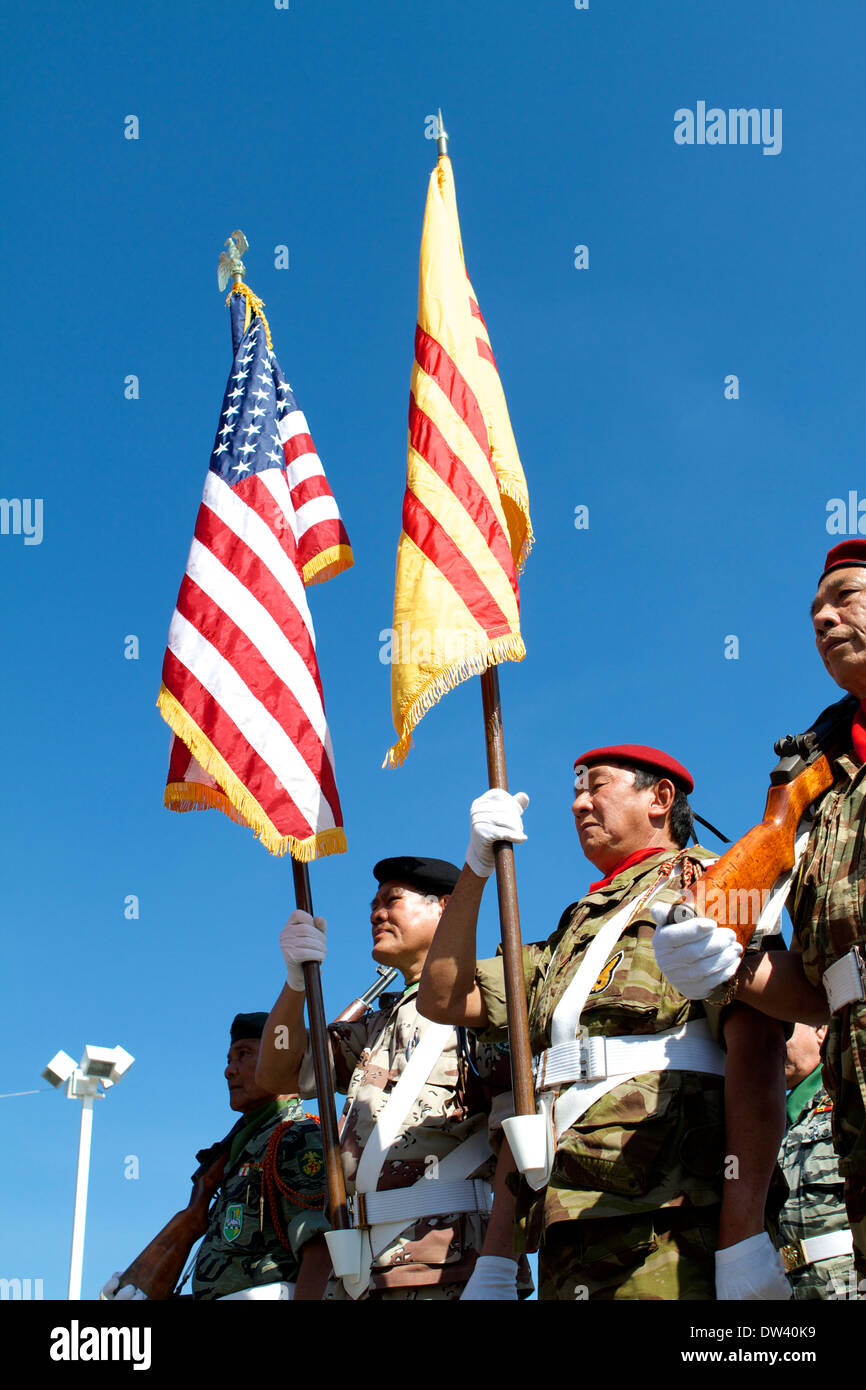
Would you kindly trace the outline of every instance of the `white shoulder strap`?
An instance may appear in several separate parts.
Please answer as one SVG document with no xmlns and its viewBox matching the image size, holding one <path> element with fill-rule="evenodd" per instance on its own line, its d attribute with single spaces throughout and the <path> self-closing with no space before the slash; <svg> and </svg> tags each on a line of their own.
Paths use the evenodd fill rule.
<svg viewBox="0 0 866 1390">
<path fill-rule="evenodd" d="M 555 1009 L 551 1023 L 551 1046 L 573 1041 L 577 1033 L 581 1014 L 591 989 L 597 979 L 611 951 L 628 926 L 660 891 L 667 886 L 675 871 L 675 864 L 671 866 L 666 876 L 656 881 L 635 899 L 629 901 L 608 921 L 602 925 L 584 955 L 572 979 Z"/>
<path fill-rule="evenodd" d="M 375 1191 L 388 1150 L 396 1138 L 408 1114 L 454 1031 L 452 1025 L 429 1023 L 411 1054 L 404 1070 L 377 1119 L 373 1130 L 363 1150 L 355 1179 L 355 1190 L 363 1193 Z"/>
</svg>

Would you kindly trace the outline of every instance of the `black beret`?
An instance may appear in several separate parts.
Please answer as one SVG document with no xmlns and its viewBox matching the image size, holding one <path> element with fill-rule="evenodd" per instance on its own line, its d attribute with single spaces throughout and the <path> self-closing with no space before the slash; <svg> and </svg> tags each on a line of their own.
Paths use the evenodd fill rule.
<svg viewBox="0 0 866 1390">
<path fill-rule="evenodd" d="M 380 860 L 374 867 L 373 874 L 379 885 L 388 881 L 396 881 L 408 884 L 424 893 L 434 893 L 438 896 L 449 894 L 453 891 L 461 872 L 455 865 L 447 861 L 424 857 L 403 856 Z"/>
<path fill-rule="evenodd" d="M 235 1043 L 241 1039 L 252 1038 L 261 1039 L 268 1016 L 266 1012 L 253 1012 L 251 1013 L 238 1013 L 231 1024 L 230 1035 L 231 1042 Z"/>
</svg>

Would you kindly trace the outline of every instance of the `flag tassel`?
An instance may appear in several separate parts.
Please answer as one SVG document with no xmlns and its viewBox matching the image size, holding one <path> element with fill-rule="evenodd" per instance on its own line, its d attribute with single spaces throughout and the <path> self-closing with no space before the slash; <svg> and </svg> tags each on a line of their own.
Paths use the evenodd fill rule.
<svg viewBox="0 0 866 1390">
<path fill-rule="evenodd" d="M 281 836 L 258 802 L 233 773 L 211 742 L 163 683 L 157 701 L 157 706 L 174 734 L 183 742 L 203 770 L 218 783 L 218 788 L 192 782 L 167 785 L 164 795 L 164 806 L 178 812 L 211 808 L 218 809 L 230 819 L 252 829 L 271 854 L 279 857 L 288 853 L 303 864 L 321 856 L 345 852 L 347 847 L 345 833 L 342 827 L 329 828 L 304 839 L 289 835 Z"/>
<path fill-rule="evenodd" d="M 411 747 L 413 730 L 426 714 L 446 693 L 472 677 L 484 674 L 488 669 L 505 660 L 520 661 L 527 655 L 522 638 L 519 634 L 509 634 L 487 642 L 485 650 L 470 654 L 452 663 L 428 679 L 409 701 L 402 715 L 402 734 L 386 755 L 382 767 L 395 768 L 404 762 Z"/>
</svg>

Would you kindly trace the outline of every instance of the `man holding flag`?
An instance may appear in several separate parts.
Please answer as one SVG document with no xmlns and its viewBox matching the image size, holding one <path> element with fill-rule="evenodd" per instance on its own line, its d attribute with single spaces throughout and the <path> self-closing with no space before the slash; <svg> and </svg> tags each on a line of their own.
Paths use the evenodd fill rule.
<svg viewBox="0 0 866 1390">
<path fill-rule="evenodd" d="M 213 807 L 252 829 L 273 855 L 291 854 L 298 906 L 311 908 L 307 861 L 345 850 L 346 844 L 306 586 L 329 578 L 353 564 L 348 539 L 304 416 L 277 360 L 262 303 L 243 282 L 246 239 L 237 231 L 220 261 L 219 288 L 234 280 L 229 294 L 234 358 L 189 555 L 170 629 L 158 705 L 174 734 L 164 803 L 176 812 Z M 303 970 L 310 1012 L 331 1224 L 338 1230 L 348 1224 L 333 1097 L 329 1080 L 319 966 Z"/>
</svg>

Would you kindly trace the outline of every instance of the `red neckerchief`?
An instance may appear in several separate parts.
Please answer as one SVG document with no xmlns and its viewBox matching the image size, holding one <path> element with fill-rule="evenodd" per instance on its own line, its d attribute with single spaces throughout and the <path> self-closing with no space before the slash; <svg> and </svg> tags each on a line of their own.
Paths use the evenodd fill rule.
<svg viewBox="0 0 866 1390">
<path fill-rule="evenodd" d="M 861 763 L 866 762 L 866 700 L 862 700 L 853 721 L 851 730 L 853 749 Z"/>
<path fill-rule="evenodd" d="M 652 855 L 663 852 L 664 847 L 658 846 L 633 852 L 621 861 L 602 879 L 589 885 L 588 892 L 594 892 L 610 883 L 619 873 Z M 866 737 L 866 725 L 864 725 L 864 737 Z M 866 761 L 866 753 L 863 760 Z"/>
</svg>

